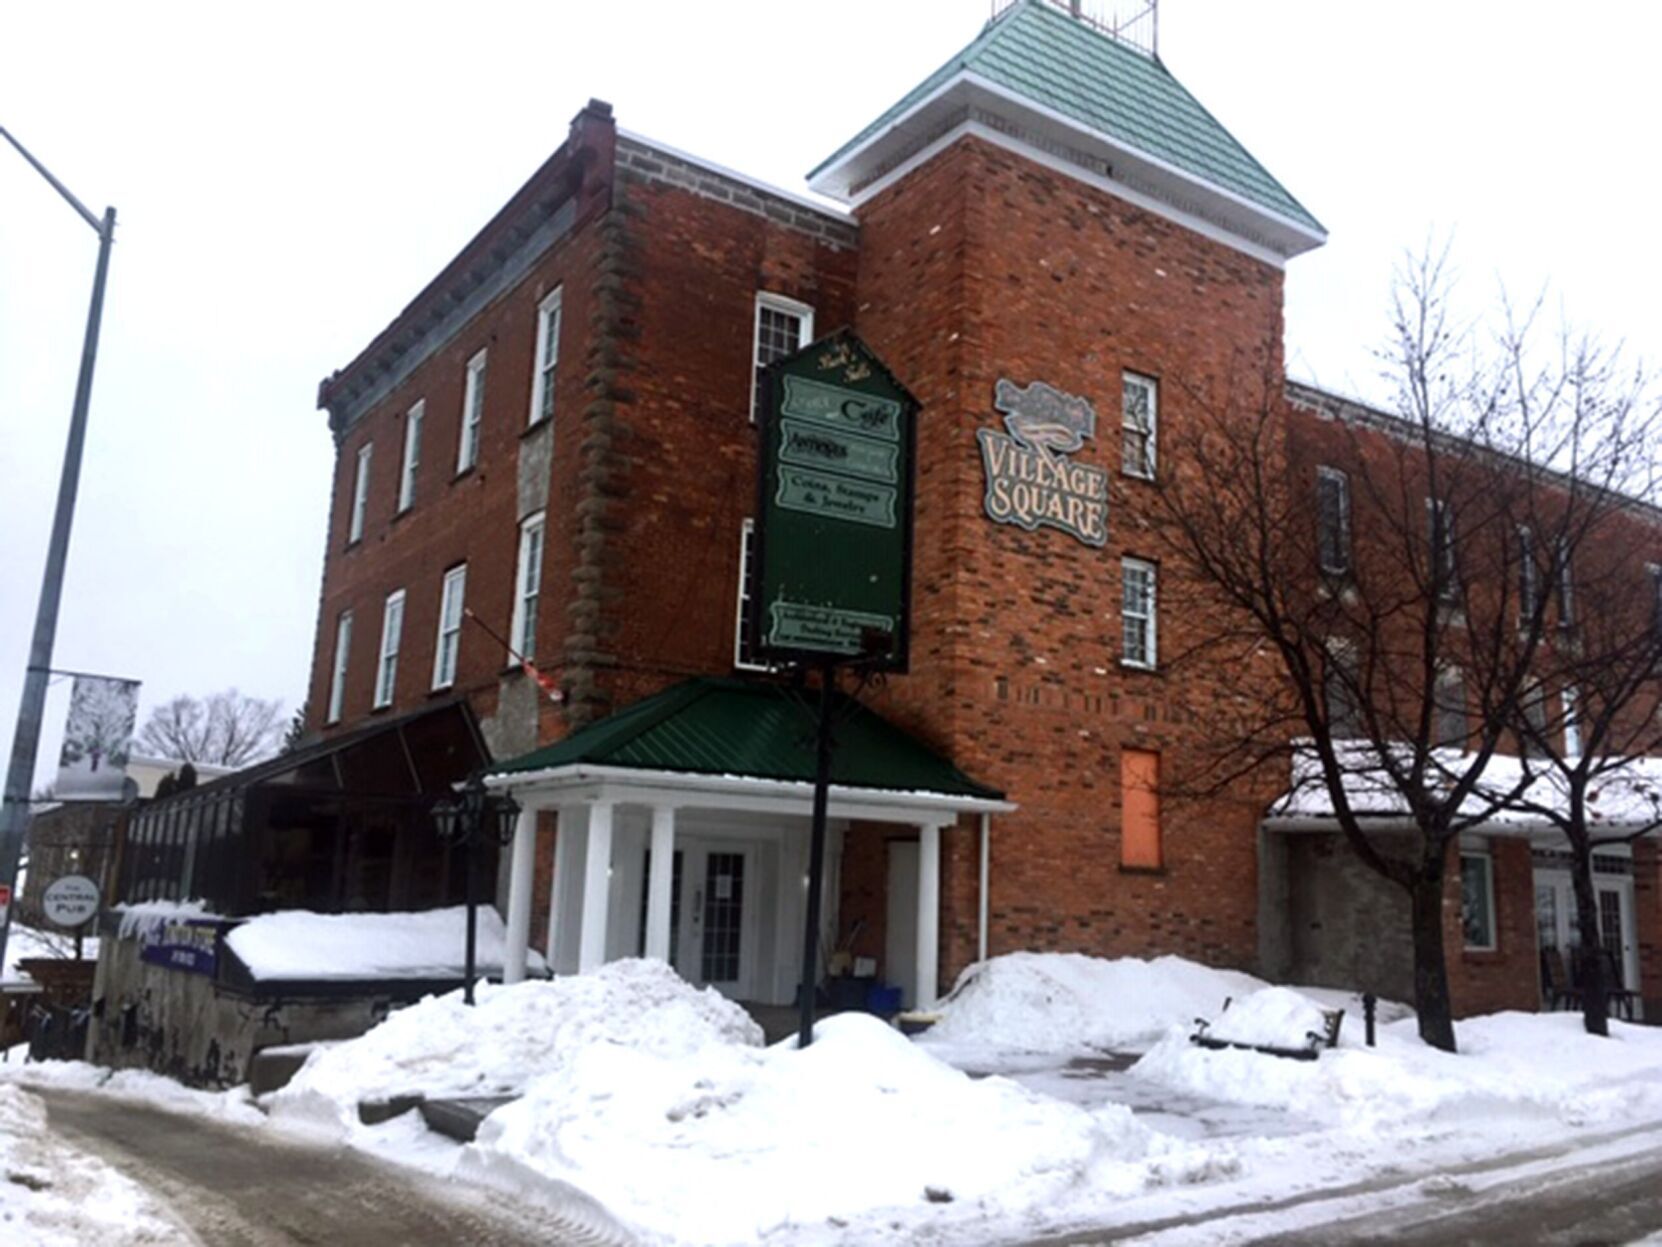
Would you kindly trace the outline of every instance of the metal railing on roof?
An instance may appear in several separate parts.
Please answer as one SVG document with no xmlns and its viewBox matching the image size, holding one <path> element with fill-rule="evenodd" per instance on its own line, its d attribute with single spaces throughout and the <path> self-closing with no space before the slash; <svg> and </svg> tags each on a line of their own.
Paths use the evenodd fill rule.
<svg viewBox="0 0 1662 1247">
<path fill-rule="evenodd" d="M 1150 58 L 1158 59 L 1158 0 L 1040 0 L 1090 28 Z M 995 20 L 1020 0 L 991 0 L 991 18 Z"/>
</svg>

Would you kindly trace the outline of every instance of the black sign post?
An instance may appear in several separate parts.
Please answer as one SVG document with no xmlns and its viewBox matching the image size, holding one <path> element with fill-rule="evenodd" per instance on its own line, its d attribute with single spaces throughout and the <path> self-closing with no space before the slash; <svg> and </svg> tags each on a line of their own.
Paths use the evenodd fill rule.
<svg viewBox="0 0 1662 1247">
<path fill-rule="evenodd" d="M 748 624 L 759 656 L 782 665 L 818 669 L 820 683 L 815 742 L 815 782 L 800 995 L 799 1048 L 812 1043 L 837 675 L 843 665 L 878 671 L 905 671 L 908 655 L 916 401 L 857 335 L 842 330 L 770 365 L 764 377 L 758 509 Z"/>
</svg>

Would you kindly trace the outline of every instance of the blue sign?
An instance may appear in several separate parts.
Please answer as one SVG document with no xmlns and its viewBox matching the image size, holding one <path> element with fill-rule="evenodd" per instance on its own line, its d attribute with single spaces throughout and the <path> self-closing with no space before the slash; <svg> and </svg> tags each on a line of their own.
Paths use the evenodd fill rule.
<svg viewBox="0 0 1662 1247">
<path fill-rule="evenodd" d="M 139 952 L 141 961 L 185 972 L 212 976 L 216 973 L 218 937 L 223 924 L 216 920 L 179 919 L 166 921 L 142 937 Z"/>
</svg>

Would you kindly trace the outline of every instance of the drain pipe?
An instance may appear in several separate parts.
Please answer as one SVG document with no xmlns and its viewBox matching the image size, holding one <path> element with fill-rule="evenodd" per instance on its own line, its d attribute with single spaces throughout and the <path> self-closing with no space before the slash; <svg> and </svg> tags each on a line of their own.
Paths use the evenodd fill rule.
<svg viewBox="0 0 1662 1247">
<path fill-rule="evenodd" d="M 980 815 L 979 842 L 978 932 L 978 960 L 985 961 L 988 955 L 988 932 L 989 910 L 988 890 L 989 876 L 990 814 L 984 812 Z"/>
</svg>

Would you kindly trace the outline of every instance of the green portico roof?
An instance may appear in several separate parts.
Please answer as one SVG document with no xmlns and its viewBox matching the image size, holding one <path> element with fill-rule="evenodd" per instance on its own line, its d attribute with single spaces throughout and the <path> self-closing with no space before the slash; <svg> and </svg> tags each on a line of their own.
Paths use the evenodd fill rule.
<svg viewBox="0 0 1662 1247">
<path fill-rule="evenodd" d="M 999 88 L 1319 233 L 1324 227 L 1160 63 L 1040 0 L 1019 0 L 989 24 L 977 38 L 811 173 L 811 179 L 894 124 L 945 84 L 966 72 Z"/>
<path fill-rule="evenodd" d="M 490 768 L 497 775 L 533 772 L 580 764 L 659 771 L 812 782 L 815 768 L 814 729 L 817 693 L 799 694 L 772 682 L 700 677 L 683 682 L 583 728 L 563 740 Z M 915 738 L 868 709 L 839 694 L 833 781 L 840 786 L 999 800 L 1003 793 L 978 783 Z"/>
</svg>

